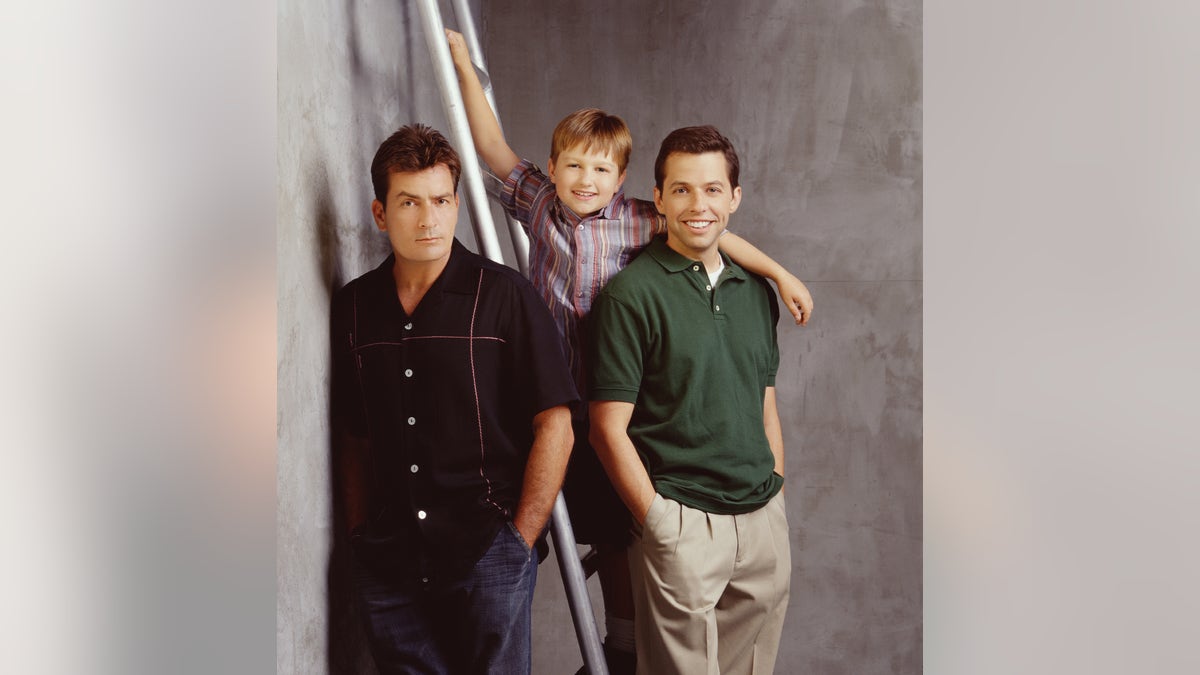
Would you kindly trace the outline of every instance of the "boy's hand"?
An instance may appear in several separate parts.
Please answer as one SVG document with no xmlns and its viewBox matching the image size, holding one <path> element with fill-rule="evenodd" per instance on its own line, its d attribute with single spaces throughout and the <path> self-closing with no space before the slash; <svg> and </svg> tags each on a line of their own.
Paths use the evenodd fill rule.
<svg viewBox="0 0 1200 675">
<path fill-rule="evenodd" d="M 491 172 L 503 180 L 521 161 L 507 144 L 486 94 L 485 86 L 480 78 L 487 76 L 476 69 L 463 36 L 455 31 L 445 28 L 445 34 L 460 87 L 467 117 L 476 151 L 484 160 Z"/>
<path fill-rule="evenodd" d="M 814 306 L 812 297 L 805 284 L 789 273 L 783 275 L 782 279 L 777 279 L 778 294 L 794 318 L 797 325 L 806 325 L 811 315 Z"/>
<path fill-rule="evenodd" d="M 471 63 L 469 51 L 461 34 L 450 29 L 444 29 L 447 39 L 453 62 L 461 69 L 464 65 L 469 69 Z"/>
</svg>

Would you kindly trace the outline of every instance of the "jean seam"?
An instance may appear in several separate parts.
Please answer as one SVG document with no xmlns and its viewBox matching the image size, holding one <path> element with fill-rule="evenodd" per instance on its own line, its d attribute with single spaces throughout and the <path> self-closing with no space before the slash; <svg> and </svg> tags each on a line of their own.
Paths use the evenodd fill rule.
<svg viewBox="0 0 1200 675">
<path fill-rule="evenodd" d="M 533 550 L 531 546 L 526 541 L 513 521 L 509 520 L 506 523 L 510 532 L 518 541 L 527 554 L 531 554 Z"/>
</svg>

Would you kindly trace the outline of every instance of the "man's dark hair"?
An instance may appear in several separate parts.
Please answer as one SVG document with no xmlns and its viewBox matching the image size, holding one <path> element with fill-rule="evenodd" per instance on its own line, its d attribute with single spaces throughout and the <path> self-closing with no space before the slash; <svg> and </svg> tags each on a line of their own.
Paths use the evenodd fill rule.
<svg viewBox="0 0 1200 675">
<path fill-rule="evenodd" d="M 702 154 L 712 152 L 724 153 L 731 188 L 739 187 L 739 160 L 731 142 L 714 127 L 709 125 L 682 128 L 674 130 L 663 140 L 654 165 L 655 186 L 661 192 L 663 188 L 665 165 L 668 156 L 673 153 L 694 154 Z"/>
<path fill-rule="evenodd" d="M 381 144 L 371 164 L 371 176 L 376 199 L 386 206 L 389 183 L 391 173 L 410 173 L 423 171 L 441 164 L 446 165 L 450 172 L 456 194 L 461 172 L 460 156 L 441 133 L 423 124 L 417 123 L 401 127 Z"/>
</svg>

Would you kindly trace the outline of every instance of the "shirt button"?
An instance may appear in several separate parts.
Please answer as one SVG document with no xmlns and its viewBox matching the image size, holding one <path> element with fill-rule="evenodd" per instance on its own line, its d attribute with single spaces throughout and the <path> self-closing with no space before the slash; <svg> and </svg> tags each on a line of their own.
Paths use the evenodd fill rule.
<svg viewBox="0 0 1200 675">
<path fill-rule="evenodd" d="M 412 369 L 406 369 L 404 372 L 405 377 L 412 377 L 413 373 Z"/>
<path fill-rule="evenodd" d="M 404 326 L 405 331 L 406 330 L 410 330 L 413 328 L 413 324 L 410 322 Z"/>
<path fill-rule="evenodd" d="M 699 271 L 699 266 L 697 265 L 695 265 L 692 267 L 693 271 Z"/>
<path fill-rule="evenodd" d="M 415 417 L 408 417 L 407 422 L 410 426 L 415 425 L 416 419 L 415 421 Z"/>
<path fill-rule="evenodd" d="M 720 309 L 719 305 L 716 305 L 715 307 L 715 311 L 720 311 Z"/>
<path fill-rule="evenodd" d="M 412 464 L 410 468 L 411 473 L 417 473 L 419 469 L 417 464 Z"/>
<path fill-rule="evenodd" d="M 581 225 L 578 225 L 578 229 L 582 231 L 584 229 L 584 225 L 583 224 L 579 224 Z"/>
<path fill-rule="evenodd" d="M 706 285 L 706 290 L 710 291 L 712 290 L 712 286 L 710 285 Z"/>
<path fill-rule="evenodd" d="M 422 577 L 421 581 L 424 583 L 428 583 L 429 581 L 428 577 Z"/>
<path fill-rule="evenodd" d="M 419 510 L 417 514 L 417 515 L 419 519 L 423 520 L 427 517 L 427 513 L 423 510 Z"/>
</svg>

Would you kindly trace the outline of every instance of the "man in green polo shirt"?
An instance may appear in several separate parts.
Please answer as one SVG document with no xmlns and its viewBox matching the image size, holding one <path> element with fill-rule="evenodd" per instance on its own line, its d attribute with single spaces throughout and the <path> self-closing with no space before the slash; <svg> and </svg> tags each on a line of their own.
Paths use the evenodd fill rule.
<svg viewBox="0 0 1200 675">
<path fill-rule="evenodd" d="M 591 440 L 615 488 L 634 518 L 636 535 L 629 554 L 636 610 L 635 628 L 639 673 L 770 673 L 774 666 L 790 587 L 790 555 L 783 495 L 784 450 L 773 385 L 780 358 L 775 336 L 778 309 L 769 285 L 720 254 L 716 242 L 740 203 L 739 162 L 731 143 L 712 126 L 679 128 L 664 139 L 655 163 L 655 204 L 667 220 L 667 239 L 657 239 L 598 294 L 592 313 L 593 348 L 591 402 Z"/>
</svg>

